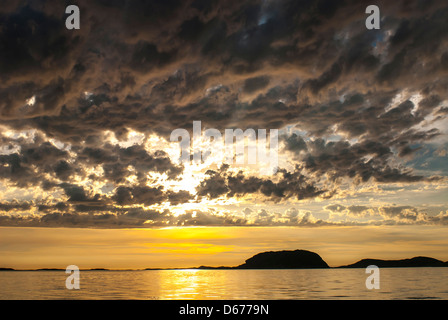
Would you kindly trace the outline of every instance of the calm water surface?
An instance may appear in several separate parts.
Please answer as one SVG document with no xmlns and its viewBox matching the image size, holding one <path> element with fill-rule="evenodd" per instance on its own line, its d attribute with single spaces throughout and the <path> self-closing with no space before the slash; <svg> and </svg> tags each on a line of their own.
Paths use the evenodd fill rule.
<svg viewBox="0 0 448 320">
<path fill-rule="evenodd" d="M 365 285 L 367 275 L 364 269 L 327 269 L 297 270 L 158 270 L 136 271 L 80 271 L 80 290 L 69 290 L 64 287 L 67 275 L 64 271 L 0 271 L 0 299 L 254 299 L 258 300 L 269 299 L 419 299 L 448 299 L 448 268 L 391 268 L 380 270 L 380 290 L 368 290 Z"/>
</svg>

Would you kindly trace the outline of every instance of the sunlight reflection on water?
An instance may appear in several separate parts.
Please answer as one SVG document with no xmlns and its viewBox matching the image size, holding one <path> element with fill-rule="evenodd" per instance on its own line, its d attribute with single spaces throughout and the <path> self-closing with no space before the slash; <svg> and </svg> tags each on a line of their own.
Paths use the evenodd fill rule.
<svg viewBox="0 0 448 320">
<path fill-rule="evenodd" d="M 254 299 L 258 300 L 269 299 L 438 299 L 448 299 L 448 268 L 391 268 L 381 270 L 381 286 L 379 290 L 368 290 L 365 285 L 366 275 L 364 269 L 323 269 L 301 270 L 160 270 L 134 271 L 80 271 L 80 290 L 69 290 L 65 288 L 65 280 L 67 276 L 64 271 L 0 271 L 1 299 L 231 299 Z"/>
</svg>

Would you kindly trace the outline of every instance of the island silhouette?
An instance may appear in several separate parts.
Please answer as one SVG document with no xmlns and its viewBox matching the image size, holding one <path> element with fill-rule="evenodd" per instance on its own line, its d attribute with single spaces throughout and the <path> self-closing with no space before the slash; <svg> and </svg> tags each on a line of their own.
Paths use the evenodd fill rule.
<svg viewBox="0 0 448 320">
<path fill-rule="evenodd" d="M 285 250 L 281 251 L 270 251 L 259 253 L 246 260 L 243 264 L 236 266 L 221 266 L 219 267 L 205 266 L 186 268 L 147 268 L 143 270 L 171 270 L 194 269 L 226 270 L 233 269 L 305 269 L 350 268 L 365 268 L 370 265 L 375 265 L 380 268 L 394 268 L 417 267 L 448 267 L 448 261 L 444 262 L 435 258 L 419 256 L 408 259 L 394 260 L 370 259 L 363 259 L 348 265 L 336 267 L 331 267 L 316 253 L 306 250 Z M 0 268 L 0 271 L 58 271 L 66 269 L 55 268 L 51 268 L 28 270 L 19 270 L 11 268 Z M 111 271 L 111 269 L 99 268 L 94 268 L 90 269 L 81 269 L 84 271 Z"/>
<path fill-rule="evenodd" d="M 353 264 L 348 265 L 339 267 L 340 268 L 365 268 L 370 265 L 375 265 L 381 268 L 391 268 L 414 267 L 448 267 L 448 261 L 444 262 L 433 258 L 427 257 L 419 256 L 408 259 L 396 260 L 365 259 L 363 259 Z"/>
<path fill-rule="evenodd" d="M 316 253 L 305 250 L 295 250 L 293 251 L 285 250 L 283 251 L 270 251 L 257 254 L 246 260 L 244 264 L 234 267 L 212 267 L 202 266 L 198 269 L 293 269 L 332 268 Z M 343 266 L 333 268 L 365 268 L 370 265 L 375 265 L 381 268 L 406 267 L 448 267 L 448 263 L 434 258 L 418 256 L 410 259 L 394 260 L 368 259 L 363 259 L 355 263 Z"/>
<path fill-rule="evenodd" d="M 305 250 L 296 250 L 294 251 L 274 251 L 259 253 L 246 260 L 245 263 L 237 267 L 239 269 L 285 269 L 283 268 L 292 269 L 324 268 L 329 268 L 328 264 L 316 253 Z"/>
</svg>

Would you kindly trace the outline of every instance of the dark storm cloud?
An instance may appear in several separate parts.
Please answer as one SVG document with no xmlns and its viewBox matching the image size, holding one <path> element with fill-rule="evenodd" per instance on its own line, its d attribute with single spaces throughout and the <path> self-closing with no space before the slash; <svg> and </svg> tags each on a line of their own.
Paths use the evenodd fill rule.
<svg viewBox="0 0 448 320">
<path fill-rule="evenodd" d="M 264 76 L 259 76 L 261 77 L 248 78 L 250 79 L 245 80 L 244 84 L 243 91 L 251 93 L 264 88 L 269 85 L 269 78 Z"/>
<path fill-rule="evenodd" d="M 15 139 L 2 138 L 4 142 L 12 145 L 20 145 L 20 151 L 11 150 L 12 153 L 0 155 L 0 177 L 7 180 L 20 187 L 41 186 L 53 183 L 48 179 L 46 174 L 51 174 L 57 171 L 58 176 L 64 176 L 67 171 L 71 169 L 68 163 L 65 168 L 61 164 L 64 160 L 69 158 L 68 153 L 43 140 L 40 135 L 36 135 L 33 141 L 25 141 L 23 138 Z"/>
<path fill-rule="evenodd" d="M 61 187 L 67 192 L 69 183 L 74 181 L 75 175 L 86 178 L 86 168 L 100 165 L 105 173 L 100 178 L 115 183 L 121 183 L 133 173 L 128 168 L 131 166 L 137 171 L 138 179 L 143 184 L 146 180 L 146 174 L 151 172 L 166 173 L 169 178 L 175 179 L 182 171 L 182 167 L 173 164 L 167 154 L 162 151 L 156 151 L 150 154 L 141 146 L 137 145 L 123 148 L 117 145 L 105 144 L 98 142 L 100 146 L 90 147 L 72 147 L 70 152 L 47 141 L 39 134 L 34 134 L 33 138 L 28 139 L 22 138 L 12 138 L 2 137 L 3 143 L 11 146 L 10 152 L 6 154 L 0 154 L 0 177 L 9 181 L 20 187 L 33 186 L 40 186 L 46 189 Z M 99 179 L 94 174 L 90 179 Z M 20 146 L 19 150 L 14 149 L 14 146 Z"/>
<path fill-rule="evenodd" d="M 129 147 L 123 148 L 119 146 L 106 143 L 95 147 L 73 148 L 77 153 L 77 160 L 92 165 L 102 165 L 104 172 L 104 177 L 109 180 L 116 183 L 123 182 L 125 178 L 129 175 L 128 166 L 133 166 L 139 175 L 140 180 L 144 180 L 146 173 L 150 171 L 167 174 L 169 178 L 176 178 L 182 171 L 182 167 L 173 164 L 167 154 L 160 150 L 150 154 L 140 145 L 134 145 Z"/>
<path fill-rule="evenodd" d="M 176 205 L 180 203 L 185 203 L 193 199 L 193 196 L 188 192 L 182 190 L 178 192 L 169 191 L 165 192 L 161 186 L 154 188 L 146 186 L 139 186 L 127 187 L 121 186 L 116 189 L 115 193 L 111 199 L 115 201 L 115 203 L 119 205 L 123 205 L 142 204 L 147 206 L 164 202 L 169 201 L 172 205 Z"/>
<path fill-rule="evenodd" d="M 120 221 L 117 214 L 107 215 L 102 210 L 113 210 L 116 206 L 161 204 L 166 201 L 179 205 L 194 198 L 186 191 L 172 192 L 159 185 L 147 187 L 147 173 L 166 174 L 169 179 L 177 179 L 184 169 L 172 163 L 168 155 L 156 150 L 149 152 L 141 145 L 122 147 L 106 142 L 105 130 L 111 131 L 122 142 L 131 130 L 167 138 L 175 128 L 191 129 L 193 120 L 200 120 L 207 128 L 281 128 L 293 126 L 304 134 L 284 137 L 285 149 L 293 153 L 295 161 L 301 163 L 291 173 L 281 168 L 275 177 L 261 178 L 223 171 L 211 171 L 197 189 L 199 197 L 215 198 L 257 194 L 276 201 L 291 198 L 304 199 L 330 196 L 332 191 L 319 185 L 319 177 L 325 176 L 334 181 L 346 176 L 365 183 L 372 178 L 381 183 L 432 181 L 441 178 L 424 176 L 407 167 L 393 164 L 398 160 L 413 158 L 421 146 L 439 136 L 442 128 L 426 127 L 428 117 L 446 118 L 446 90 L 448 86 L 447 20 L 448 6 L 444 1 L 377 1 L 382 17 L 380 30 L 365 30 L 365 9 L 371 1 L 301 1 L 291 0 L 269 1 L 234 1 L 172 0 L 164 1 L 112 0 L 74 1 L 81 8 L 81 30 L 65 29 L 65 2 L 53 0 L 17 1 L 3 3 L 0 9 L 0 125 L 15 130 L 38 130 L 33 142 L 20 138 L 2 137 L 2 147 L 10 150 L 0 153 L 0 176 L 4 182 L 23 188 L 41 187 L 47 190 L 62 190 L 67 198 L 67 208 L 46 208 L 49 216 L 43 220 L 46 224 Z M 78 178 L 113 183 L 112 196 L 97 195 L 90 186 L 79 185 Z M 186 224 L 228 221 L 199 214 L 185 219 Z M 72 214 L 74 207 L 83 212 L 103 212 L 101 217 Z M 131 185 L 127 179 L 135 173 L 137 181 Z M 66 144 L 62 147 L 56 146 L 50 139 Z M 102 171 L 92 173 L 93 167 L 99 167 Z M 335 134 L 340 141 L 330 141 Z"/>
<path fill-rule="evenodd" d="M 83 187 L 64 183 L 59 186 L 64 190 L 66 195 L 69 197 L 68 201 L 71 202 L 80 202 L 92 200 L 86 193 L 86 192 Z"/>
<path fill-rule="evenodd" d="M 34 205 L 35 204 L 31 201 L 24 201 L 20 202 L 16 200 L 17 201 L 6 202 L 8 201 L 1 201 L 0 204 L 0 211 L 2 211 L 7 212 L 16 210 L 25 211 L 31 209 Z"/>
<path fill-rule="evenodd" d="M 230 197 L 239 196 L 243 196 L 247 194 L 259 194 L 276 201 L 292 197 L 299 200 L 321 196 L 329 190 L 320 190 L 314 183 L 301 173 L 301 168 L 297 167 L 293 173 L 281 169 L 277 172 L 278 180 L 246 176 L 241 172 L 234 174 L 228 171 L 228 166 L 222 166 L 219 171 L 207 170 L 208 178 L 204 179 L 197 188 L 197 195 L 213 199 L 222 196 Z"/>
<path fill-rule="evenodd" d="M 410 168 L 405 169 L 390 167 L 389 160 L 394 157 L 392 146 L 401 144 L 370 140 L 366 140 L 356 143 L 352 143 L 343 140 L 339 141 L 327 141 L 323 139 L 316 139 L 305 142 L 301 136 L 294 134 L 285 139 L 285 149 L 297 154 L 300 159 L 305 162 L 304 169 L 319 175 L 327 174 L 332 180 L 342 177 L 359 177 L 364 183 L 373 178 L 379 182 L 403 182 L 434 181 L 442 178 L 440 177 L 427 177 L 414 174 Z M 414 137 L 415 132 L 407 132 L 407 138 L 406 142 L 425 140 L 427 135 L 431 135 L 433 133 L 420 133 Z M 404 146 L 400 148 L 399 156 L 402 157 L 412 153 L 418 149 L 410 149 L 408 144 L 403 144 Z M 400 136 L 395 138 L 394 142 L 402 141 L 403 137 Z"/>
<path fill-rule="evenodd" d="M 331 110 L 325 104 L 332 92 L 367 95 L 372 104 L 398 88 L 411 87 L 420 90 L 426 89 L 427 78 L 405 84 L 401 81 L 415 70 L 407 64 L 415 61 L 422 51 L 429 56 L 425 60 L 438 53 L 438 46 L 428 51 L 426 43 L 441 43 L 445 37 L 445 23 L 437 3 L 422 7 L 416 2 L 405 7 L 403 3 L 381 4 L 385 22 L 382 28 L 400 31 L 390 41 L 390 51 L 382 58 L 374 55 L 375 46 L 380 46 L 385 31 L 365 32 L 365 4 L 361 2 L 336 3 L 323 1 L 237 2 L 215 2 L 204 6 L 194 2 L 173 2 L 168 4 L 156 1 L 143 2 L 135 1 L 106 3 L 101 1 L 79 2 L 83 14 L 81 30 L 72 32 L 64 29 L 63 20 L 54 18 L 54 10 L 47 12 L 50 2 L 37 1 L 25 7 L 19 5 L 14 13 L 4 15 L 5 21 L 12 20 L 11 25 L 20 25 L 23 30 L 4 29 L 2 39 L 17 63 L 24 66 L 26 73 L 21 73 L 22 69 L 5 70 L 6 82 L 26 88 L 25 93 L 12 95 L 13 87 L 2 85 L 3 91 L 9 93 L 8 103 L 3 109 L 10 125 L 20 127 L 32 125 L 73 143 L 79 140 L 80 133 L 95 135 L 95 131 L 107 128 L 117 132 L 126 127 L 147 131 L 165 132 L 164 127 L 185 126 L 195 117 L 216 127 L 225 127 L 236 114 L 247 125 L 271 123 L 260 105 L 272 104 L 268 94 L 260 96 L 259 104 L 252 106 L 238 100 L 238 91 L 266 90 L 276 88 L 284 95 L 288 86 L 278 86 L 278 80 L 300 80 L 294 99 L 284 107 L 273 104 L 268 110 L 275 110 L 282 124 L 301 122 L 315 124 L 314 133 L 323 133 L 327 123 L 318 121 L 326 117 L 331 124 L 341 121 L 347 123 L 366 113 L 356 111 L 360 105 L 343 104 Z M 391 59 L 390 65 L 402 56 L 406 63 L 395 73 L 404 75 L 385 92 L 381 85 L 384 73 L 392 74 L 401 66 L 395 66 L 387 73 L 387 64 L 380 61 Z M 203 96 L 208 88 L 227 83 L 229 90 L 224 96 L 213 94 L 206 100 Z M 36 66 L 41 74 L 49 73 L 44 83 L 31 81 L 25 76 L 34 70 L 26 65 Z M 34 94 L 37 103 L 26 113 L 14 113 Z M 342 88 L 357 75 L 366 79 L 355 84 L 351 90 Z M 365 90 L 377 85 L 377 98 L 373 99 Z M 55 50 L 53 42 L 60 38 L 62 49 Z M 83 100 L 85 91 L 93 92 L 90 101 Z M 295 79 L 284 73 L 286 69 L 297 73 Z M 205 107 L 212 101 L 217 102 L 212 110 Z M 422 20 L 420 16 L 425 14 L 435 18 Z M 364 133 L 360 123 L 355 134 Z M 428 41 L 421 30 L 430 31 Z M 247 113 L 251 108 L 257 108 L 259 113 Z M 46 61 L 41 56 L 47 51 L 56 57 L 45 55 Z M 432 62 L 428 62 L 428 69 L 437 67 Z M 178 115 L 186 116 L 185 121 L 178 121 Z M 37 48 L 44 53 L 31 55 Z M 26 43 L 23 48 L 11 44 Z M 416 31 L 417 39 L 408 35 Z M 263 68 L 265 75 L 255 74 Z M 344 32 L 351 33 L 343 41 Z M 314 101 L 310 106 L 303 103 L 307 101 Z M 52 20 L 46 23 L 40 23 L 42 19 Z M 377 127 L 371 118 L 371 128 Z M 14 22 L 17 17 L 21 19 L 20 24 Z M 377 108 L 384 110 L 384 102 Z M 408 29 L 402 26 L 408 20 Z M 51 23 L 56 23 L 59 27 L 53 28 Z M 23 115 L 30 119 L 23 122 Z M 51 119 L 38 116 L 49 115 Z M 410 125 L 409 120 L 402 125 Z"/>
</svg>

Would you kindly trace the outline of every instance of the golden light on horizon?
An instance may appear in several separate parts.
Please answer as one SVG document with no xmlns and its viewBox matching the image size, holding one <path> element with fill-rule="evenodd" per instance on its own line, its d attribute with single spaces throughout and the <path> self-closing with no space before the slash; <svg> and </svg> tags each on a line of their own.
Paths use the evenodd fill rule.
<svg viewBox="0 0 448 320">
<path fill-rule="evenodd" d="M 448 235 L 443 227 L 389 226 L 383 227 L 323 227 L 317 228 L 295 227 L 175 227 L 152 229 L 114 229 L 38 228 L 15 228 L 1 227 L 2 246 L 0 252 L 3 258 L 1 267 L 28 268 L 64 268 L 68 265 L 74 264 L 82 268 L 94 268 L 101 267 L 114 269 L 169 268 L 197 267 L 202 265 L 213 266 L 237 266 L 255 254 L 266 251 L 270 251 L 304 249 L 318 253 L 331 267 L 352 263 L 363 258 L 394 259 L 408 258 L 421 255 L 430 256 L 444 261 L 448 260 L 444 247 L 448 244 Z M 10 251 L 6 246 L 14 245 L 15 251 Z M 22 250 L 26 250 L 26 255 L 21 254 Z M 397 229 L 400 233 L 397 237 Z"/>
</svg>

